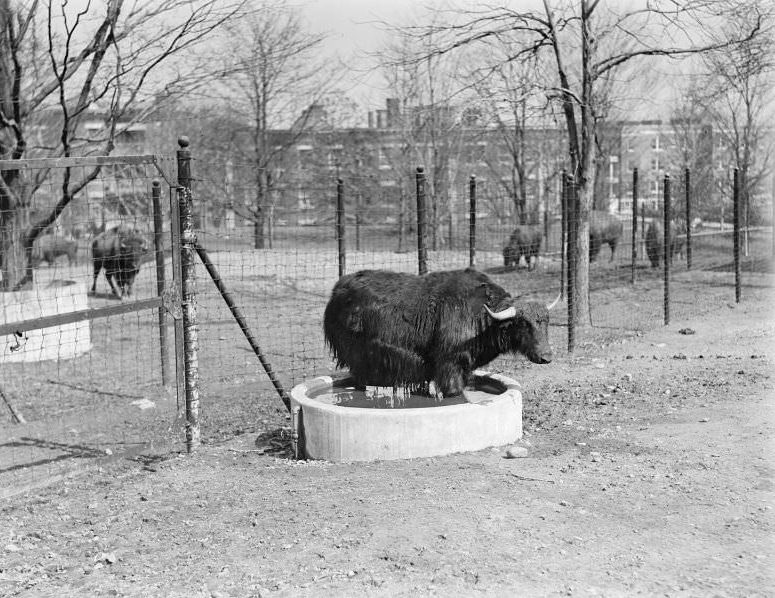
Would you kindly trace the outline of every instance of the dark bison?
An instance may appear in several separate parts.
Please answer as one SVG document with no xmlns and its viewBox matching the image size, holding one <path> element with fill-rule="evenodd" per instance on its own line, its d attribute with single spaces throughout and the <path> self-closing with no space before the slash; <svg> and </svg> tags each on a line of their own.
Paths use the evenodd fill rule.
<svg viewBox="0 0 775 598">
<path fill-rule="evenodd" d="M 106 278 L 114 294 L 119 297 L 131 296 L 133 282 L 141 264 L 149 248 L 148 242 L 140 232 L 123 225 L 120 225 L 97 235 L 92 244 L 92 254 L 94 271 L 93 278 L 92 292 L 96 292 L 96 283 L 100 270 L 104 269 Z M 118 286 L 118 290 L 114 284 L 114 279 Z"/>
<path fill-rule="evenodd" d="M 57 258 L 61 256 L 66 256 L 70 265 L 77 263 L 77 243 L 75 240 L 53 235 L 45 235 L 40 237 L 33 252 L 32 257 L 33 266 L 36 267 L 44 261 L 53 266 Z"/>
<path fill-rule="evenodd" d="M 506 268 L 517 267 L 522 256 L 524 256 L 529 270 L 535 269 L 538 260 L 538 256 L 543 238 L 543 231 L 541 225 L 520 225 L 515 228 L 511 235 L 508 244 L 503 248 L 504 265 Z M 534 260 L 531 267 L 531 258 L 534 258 Z"/>
<path fill-rule="evenodd" d="M 521 353 L 534 363 L 550 363 L 553 357 L 548 338 L 549 306 L 538 303 L 517 301 L 483 273 L 470 269 L 435 272 L 420 276 L 381 270 L 366 270 L 341 277 L 334 287 L 324 315 L 324 336 L 339 367 L 348 367 L 358 386 L 362 388 L 366 385 L 423 388 L 432 380 L 443 395 L 452 396 L 462 393 L 473 370 L 487 364 L 504 352 Z"/>
<path fill-rule="evenodd" d="M 592 210 L 589 216 L 589 256 L 590 262 L 595 261 L 603 244 L 608 244 L 611 250 L 611 254 L 610 261 L 613 261 L 615 255 L 616 247 L 623 231 L 623 224 L 617 217 L 605 211 L 599 210 Z"/>
<path fill-rule="evenodd" d="M 664 229 L 662 225 L 659 221 L 654 220 L 649 225 L 646 234 L 645 242 L 646 246 L 646 253 L 651 264 L 652 268 L 657 268 L 664 259 Z M 678 254 L 682 256 L 685 240 L 686 228 L 685 223 L 680 221 L 671 223 L 670 232 L 670 256 L 671 262 L 674 255 Z"/>
</svg>

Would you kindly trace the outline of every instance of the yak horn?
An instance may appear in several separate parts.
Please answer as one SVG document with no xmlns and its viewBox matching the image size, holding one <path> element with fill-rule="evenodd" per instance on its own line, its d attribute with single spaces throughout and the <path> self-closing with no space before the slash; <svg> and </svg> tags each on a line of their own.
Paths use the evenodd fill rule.
<svg viewBox="0 0 775 598">
<path fill-rule="evenodd" d="M 546 306 L 547 310 L 551 310 L 556 306 L 560 299 L 562 295 L 561 291 L 556 298 L 551 304 L 547 304 Z"/>
<path fill-rule="evenodd" d="M 489 307 L 485 304 L 484 306 L 489 315 L 494 319 L 500 321 L 510 319 L 515 317 L 517 312 L 515 307 L 511 306 L 501 311 L 497 312 L 491 311 Z"/>
</svg>

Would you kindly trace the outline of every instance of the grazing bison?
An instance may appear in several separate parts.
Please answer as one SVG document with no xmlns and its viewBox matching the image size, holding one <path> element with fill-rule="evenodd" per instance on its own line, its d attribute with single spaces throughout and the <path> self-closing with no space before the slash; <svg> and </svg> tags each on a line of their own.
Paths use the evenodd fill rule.
<svg viewBox="0 0 775 598">
<path fill-rule="evenodd" d="M 94 270 L 92 292 L 96 292 L 96 283 L 100 270 L 104 269 L 106 278 L 114 294 L 119 297 L 131 296 L 133 282 L 145 255 L 149 250 L 148 242 L 142 234 L 135 230 L 125 226 L 120 225 L 97 235 L 92 244 L 92 254 Z M 114 280 L 118 285 L 118 290 L 114 284 Z"/>
<path fill-rule="evenodd" d="M 504 265 L 506 268 L 517 267 L 522 256 L 524 256 L 529 270 L 533 270 L 537 266 L 538 256 L 543 238 L 543 231 L 541 225 L 520 225 L 515 228 L 511 236 L 507 245 L 503 248 Z M 531 268 L 531 258 L 535 258 L 533 262 Z"/>
<path fill-rule="evenodd" d="M 32 255 L 32 262 L 34 267 L 37 267 L 41 262 L 45 261 L 49 265 L 54 265 L 57 258 L 61 256 L 66 256 L 68 260 L 68 266 L 77 263 L 77 243 L 75 240 L 66 238 L 61 236 L 47 235 L 43 235 L 38 241 Z"/>
<path fill-rule="evenodd" d="M 549 307 L 539 303 L 518 301 L 484 274 L 470 269 L 435 272 L 420 276 L 381 270 L 365 270 L 341 277 L 334 287 L 324 315 L 324 336 L 339 367 L 348 367 L 358 386 L 362 388 L 366 385 L 421 388 L 432 381 L 444 396 L 453 396 L 462 393 L 473 370 L 487 364 L 504 352 L 521 353 L 534 363 L 543 364 L 551 362 L 553 356 L 548 337 Z"/>
<path fill-rule="evenodd" d="M 610 261 L 613 261 L 617 244 L 623 232 L 623 224 L 617 217 L 605 211 L 597 210 L 592 210 L 589 216 L 589 256 L 590 262 L 594 262 L 603 244 L 607 243 L 611 250 L 611 254 Z"/>
<path fill-rule="evenodd" d="M 649 224 L 646 234 L 645 242 L 646 246 L 646 253 L 653 268 L 657 268 L 664 259 L 664 230 L 662 225 L 659 221 L 655 220 Z M 670 232 L 670 262 L 676 253 L 683 256 L 683 249 L 685 241 L 686 228 L 684 221 L 679 221 L 671 223 Z"/>
</svg>

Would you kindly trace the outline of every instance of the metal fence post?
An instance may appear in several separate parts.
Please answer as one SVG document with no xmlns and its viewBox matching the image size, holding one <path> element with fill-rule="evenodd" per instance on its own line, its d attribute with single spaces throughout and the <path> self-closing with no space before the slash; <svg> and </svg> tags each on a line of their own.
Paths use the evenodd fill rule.
<svg viewBox="0 0 775 598">
<path fill-rule="evenodd" d="M 771 206 L 771 228 L 772 246 L 771 248 L 772 256 L 775 257 L 775 173 L 773 173 L 772 178 Z"/>
<path fill-rule="evenodd" d="M 548 206 L 548 200 L 545 200 L 543 215 L 543 226 L 544 248 L 544 252 L 548 254 L 549 252 L 549 245 L 550 223 L 550 212 Z"/>
<path fill-rule="evenodd" d="M 184 349 L 186 405 L 186 441 L 187 449 L 190 453 L 200 444 L 201 434 L 199 418 L 198 328 L 197 317 L 195 274 L 196 238 L 194 230 L 193 207 L 191 180 L 189 139 L 183 136 L 178 139 L 179 148 L 177 152 L 178 184 L 178 201 L 180 218 L 182 310 Z"/>
<path fill-rule="evenodd" d="M 342 179 L 338 177 L 336 189 L 337 196 L 336 203 L 336 233 L 338 248 L 338 257 L 339 277 L 344 276 L 346 268 L 345 230 L 345 217 L 344 194 L 344 184 Z"/>
<path fill-rule="evenodd" d="M 361 213 L 362 209 L 362 203 L 361 190 L 357 189 L 355 193 L 355 250 L 360 252 L 361 246 L 361 223 L 362 217 Z"/>
<path fill-rule="evenodd" d="M 154 242 L 156 273 L 157 293 L 160 297 L 164 294 L 166 285 L 165 274 L 163 231 L 161 208 L 161 185 L 159 180 L 155 179 L 152 183 L 152 199 L 154 230 Z M 162 384 L 167 388 L 170 384 L 170 369 L 168 347 L 167 311 L 162 305 L 158 311 L 159 338 Z"/>
<path fill-rule="evenodd" d="M 476 248 L 476 176 L 471 174 L 469 182 L 469 260 L 471 268 L 475 266 Z"/>
<path fill-rule="evenodd" d="M 739 181 L 739 169 L 735 168 L 733 174 L 733 246 L 734 258 L 735 280 L 735 299 L 736 303 L 740 303 L 741 293 L 741 271 L 740 248 L 740 204 Z"/>
<path fill-rule="evenodd" d="M 427 242 L 425 236 L 425 221 L 426 217 L 425 200 L 426 195 L 425 188 L 425 175 L 423 166 L 419 166 L 416 170 L 416 192 L 417 214 L 417 233 L 418 255 L 418 271 L 419 275 L 423 275 L 427 273 Z"/>
<path fill-rule="evenodd" d="M 632 244 L 631 267 L 631 284 L 634 284 L 635 280 L 637 253 L 637 241 L 638 207 L 638 169 L 633 167 L 632 184 L 632 223 L 631 240 Z"/>
<path fill-rule="evenodd" d="M 663 241 L 664 251 L 664 278 L 663 282 L 664 286 L 664 325 L 668 325 L 670 321 L 670 291 L 669 287 L 670 267 L 672 256 L 671 229 L 671 217 L 670 177 L 666 174 L 664 178 L 663 226 L 664 230 L 664 237 Z"/>
<path fill-rule="evenodd" d="M 575 348 L 575 292 L 577 257 L 578 219 L 576 194 L 577 192 L 576 181 L 569 175 L 566 186 L 567 241 L 566 245 L 567 261 L 567 296 L 568 318 L 568 352 L 572 353 Z"/>
<path fill-rule="evenodd" d="M 692 266 L 692 237 L 691 233 L 692 223 L 691 198 L 690 185 L 690 172 L 689 168 L 685 168 L 685 197 L 686 219 L 686 253 L 687 269 L 690 270 Z"/>
<path fill-rule="evenodd" d="M 561 290 L 561 298 L 566 298 L 567 255 L 567 172 L 563 169 L 561 173 L 560 184 L 561 227 L 560 244 L 560 248 L 561 266 L 560 270 L 561 278 L 560 284 Z"/>
</svg>

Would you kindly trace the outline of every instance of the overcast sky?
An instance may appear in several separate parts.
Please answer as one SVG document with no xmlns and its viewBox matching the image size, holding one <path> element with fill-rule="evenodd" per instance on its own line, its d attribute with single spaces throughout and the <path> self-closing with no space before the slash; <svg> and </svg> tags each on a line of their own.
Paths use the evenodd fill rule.
<svg viewBox="0 0 775 598">
<path fill-rule="evenodd" d="M 337 55 L 343 60 L 356 66 L 348 83 L 352 90 L 347 93 L 371 110 L 384 106 L 385 90 L 381 88 L 381 78 L 377 75 L 365 72 L 369 62 L 366 54 L 376 51 L 385 39 L 384 26 L 379 23 L 398 23 L 413 13 L 420 4 L 420 0 L 300 0 L 298 5 L 311 30 L 325 33 L 329 36 L 325 43 L 325 50 L 333 55 Z"/>
</svg>

